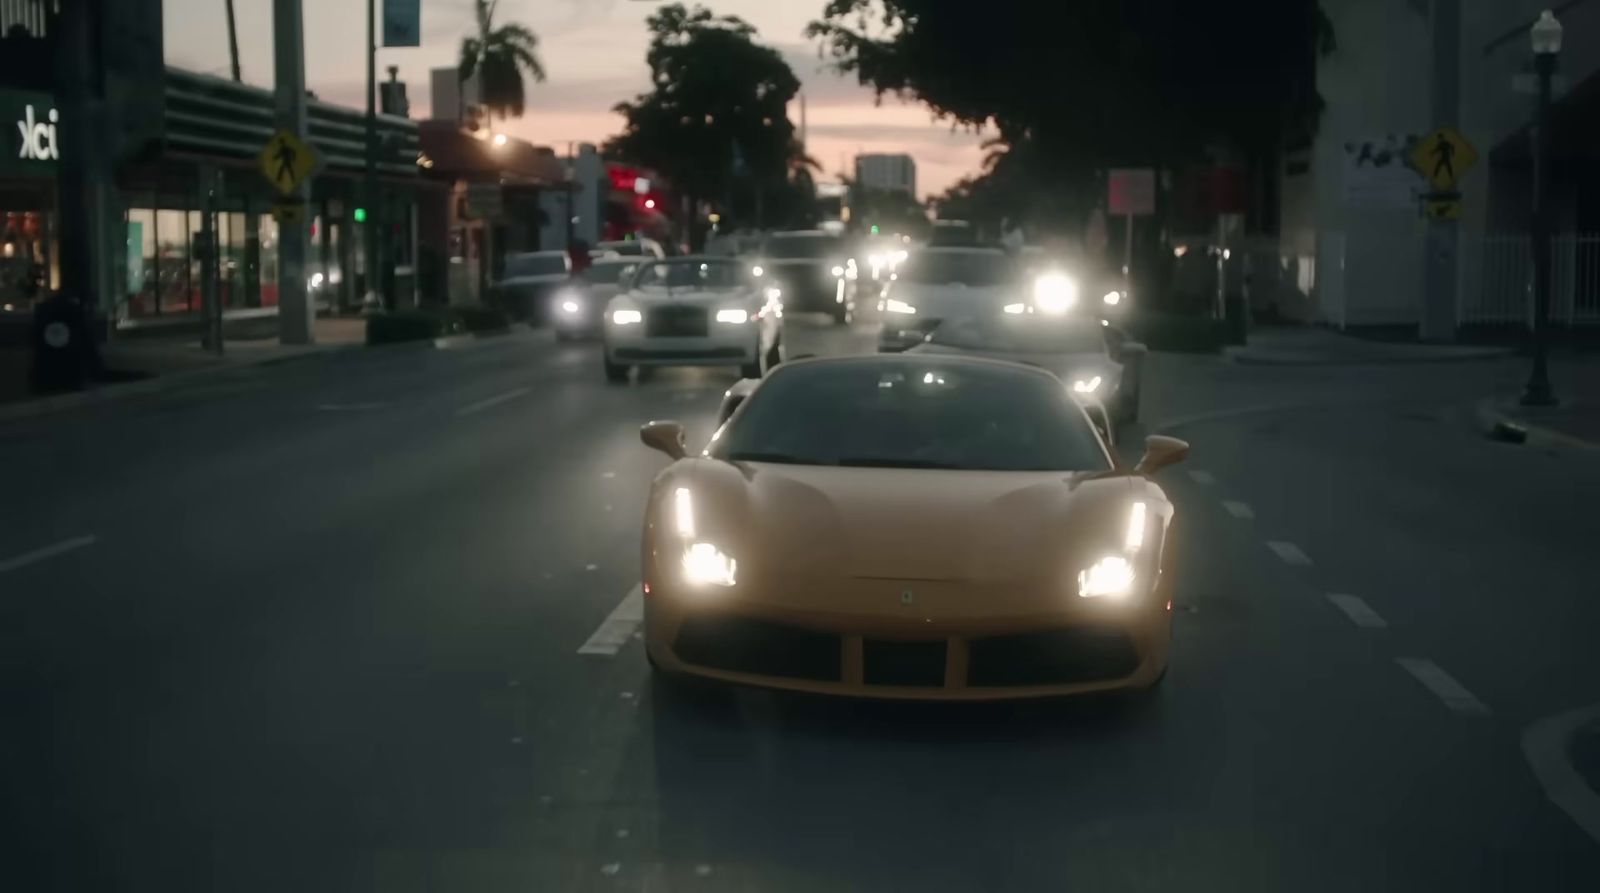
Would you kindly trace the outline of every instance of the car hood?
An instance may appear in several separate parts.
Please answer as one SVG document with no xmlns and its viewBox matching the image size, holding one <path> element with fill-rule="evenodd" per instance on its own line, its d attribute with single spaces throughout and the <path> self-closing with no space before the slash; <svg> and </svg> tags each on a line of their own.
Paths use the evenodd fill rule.
<svg viewBox="0 0 1600 893">
<path fill-rule="evenodd" d="M 824 467 L 693 459 L 682 462 L 668 475 L 693 493 L 699 538 L 711 540 L 737 558 L 746 579 L 788 580 L 819 577 L 970 582 L 984 584 L 1060 579 L 1087 558 L 1114 546 L 1124 529 L 1130 505 L 1145 482 L 1130 476 L 1097 476 L 1081 472 L 967 472 L 940 470 Z"/>
<path fill-rule="evenodd" d="M 1005 286 L 969 286 L 959 283 L 937 284 L 913 283 L 894 281 L 886 297 L 904 302 L 916 308 L 918 317 L 938 319 L 996 311 L 1008 296 L 1015 294 L 1015 289 Z"/>
<path fill-rule="evenodd" d="M 572 277 L 566 274 L 544 274 L 540 275 L 533 275 L 509 277 L 501 279 L 497 284 L 502 287 L 533 286 L 547 286 L 556 285 L 570 281 Z"/>
</svg>

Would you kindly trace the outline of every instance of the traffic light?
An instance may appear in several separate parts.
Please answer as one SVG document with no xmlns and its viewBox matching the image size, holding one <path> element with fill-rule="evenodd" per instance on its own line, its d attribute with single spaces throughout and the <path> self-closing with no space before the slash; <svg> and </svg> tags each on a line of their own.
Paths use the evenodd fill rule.
<svg viewBox="0 0 1600 893">
<path fill-rule="evenodd" d="M 870 226 L 870 230 L 871 234 L 879 234 L 879 226 L 875 224 Z"/>
<path fill-rule="evenodd" d="M 367 218 L 367 213 L 365 208 L 361 207 L 356 207 L 353 211 L 353 220 L 357 223 L 364 223 Z"/>
</svg>

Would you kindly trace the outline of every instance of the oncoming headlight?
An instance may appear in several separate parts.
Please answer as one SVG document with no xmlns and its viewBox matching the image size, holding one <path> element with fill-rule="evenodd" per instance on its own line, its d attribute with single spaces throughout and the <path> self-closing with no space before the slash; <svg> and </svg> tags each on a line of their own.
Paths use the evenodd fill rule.
<svg viewBox="0 0 1600 893">
<path fill-rule="evenodd" d="M 720 309 L 715 316 L 718 323 L 733 324 L 743 324 L 747 322 L 750 317 L 749 313 L 745 309 L 737 308 Z"/>
<path fill-rule="evenodd" d="M 1083 598 L 1106 597 L 1119 597 L 1127 595 L 1132 591 L 1135 580 L 1135 572 L 1132 564 L 1126 557 L 1111 555 L 1102 558 L 1078 574 L 1079 594 Z"/>
<path fill-rule="evenodd" d="M 1089 378 L 1076 380 L 1072 383 L 1074 392 L 1082 394 L 1091 394 L 1097 391 L 1103 382 L 1102 377 L 1097 374 Z"/>
<path fill-rule="evenodd" d="M 1064 312 L 1077 302 L 1078 286 L 1070 277 L 1060 273 L 1047 273 L 1039 276 L 1034 283 L 1034 304 L 1040 311 L 1048 313 L 1059 313 Z"/>
<path fill-rule="evenodd" d="M 1107 305 L 1114 306 L 1119 304 L 1122 298 L 1121 291 L 1113 290 L 1105 294 L 1103 298 L 1103 303 Z"/>
<path fill-rule="evenodd" d="M 612 312 L 611 317 L 612 323 L 620 326 L 624 325 L 637 324 L 642 322 L 642 314 L 640 310 L 626 309 L 620 309 Z"/>
<path fill-rule="evenodd" d="M 917 313 L 917 309 L 913 306 L 905 302 L 895 299 L 889 299 L 886 303 L 885 308 L 887 312 L 892 313 L 913 315 Z"/>
</svg>

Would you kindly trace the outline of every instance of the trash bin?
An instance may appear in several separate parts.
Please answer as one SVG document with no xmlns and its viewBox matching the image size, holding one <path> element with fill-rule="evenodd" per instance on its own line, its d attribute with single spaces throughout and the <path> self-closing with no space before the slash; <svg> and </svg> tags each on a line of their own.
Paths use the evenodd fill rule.
<svg viewBox="0 0 1600 893">
<path fill-rule="evenodd" d="M 54 393 L 79 390 L 100 375 L 100 366 L 98 349 L 85 307 L 79 302 L 65 295 L 58 294 L 35 305 L 30 343 L 32 351 L 31 384 L 35 393 Z"/>
</svg>

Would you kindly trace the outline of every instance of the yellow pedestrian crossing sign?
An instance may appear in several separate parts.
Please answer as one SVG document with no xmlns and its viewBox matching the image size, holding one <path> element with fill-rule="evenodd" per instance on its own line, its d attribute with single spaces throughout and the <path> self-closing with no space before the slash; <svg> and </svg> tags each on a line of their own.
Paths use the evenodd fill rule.
<svg viewBox="0 0 1600 893">
<path fill-rule="evenodd" d="M 1465 174 L 1478 160 L 1478 153 L 1458 130 L 1449 127 L 1439 129 L 1419 140 L 1410 151 L 1409 160 L 1436 191 L 1451 191 Z"/>
<path fill-rule="evenodd" d="M 278 130 L 269 140 L 258 158 L 260 168 L 267 179 L 280 192 L 286 195 L 292 194 L 317 167 L 319 158 L 314 148 L 287 130 Z"/>
</svg>

